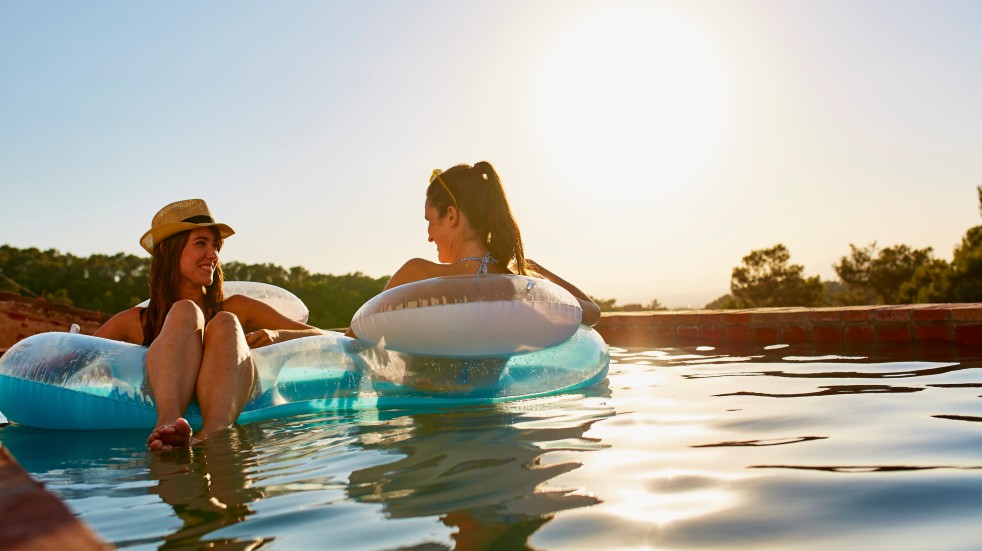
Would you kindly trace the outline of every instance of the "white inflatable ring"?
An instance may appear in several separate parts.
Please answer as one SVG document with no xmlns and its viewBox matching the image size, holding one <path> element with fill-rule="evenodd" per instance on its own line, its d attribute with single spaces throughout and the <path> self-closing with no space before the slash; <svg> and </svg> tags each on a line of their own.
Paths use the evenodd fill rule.
<svg viewBox="0 0 982 551">
<path fill-rule="evenodd" d="M 294 294 L 282 288 L 265 283 L 237 281 L 225 281 L 224 286 L 224 293 L 226 298 L 235 295 L 244 295 L 264 302 L 286 317 L 304 323 L 308 322 L 309 310 L 301 300 Z M 142 307 L 148 307 L 149 299 L 136 305 Z"/>
<path fill-rule="evenodd" d="M 360 339 L 384 348 L 407 353 L 462 357 L 512 354 L 544 349 L 568 340 L 581 324 L 582 310 L 577 300 L 568 291 L 546 280 L 518 275 L 471 275 L 433 278 L 391 288 L 365 303 L 356 313 L 350 327 Z"/>
</svg>

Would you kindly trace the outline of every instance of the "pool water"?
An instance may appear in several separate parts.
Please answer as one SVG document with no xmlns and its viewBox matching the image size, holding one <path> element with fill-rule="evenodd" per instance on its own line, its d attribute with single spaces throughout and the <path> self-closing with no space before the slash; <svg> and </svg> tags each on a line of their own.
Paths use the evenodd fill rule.
<svg viewBox="0 0 982 551">
<path fill-rule="evenodd" d="M 653 350 L 613 349 L 609 380 L 584 392 L 525 401 L 441 410 L 388 410 L 300 416 L 237 427 L 187 451 L 146 453 L 142 431 L 52 432 L 10 426 L 0 429 L 0 439 L 22 464 L 106 540 L 129 549 L 220 547 L 234 549 L 584 549 L 818 549 L 970 550 L 982 544 L 982 354 L 918 353 L 914 361 L 860 352 L 828 354 L 808 347 L 780 346 L 724 351 L 707 347 Z"/>
</svg>

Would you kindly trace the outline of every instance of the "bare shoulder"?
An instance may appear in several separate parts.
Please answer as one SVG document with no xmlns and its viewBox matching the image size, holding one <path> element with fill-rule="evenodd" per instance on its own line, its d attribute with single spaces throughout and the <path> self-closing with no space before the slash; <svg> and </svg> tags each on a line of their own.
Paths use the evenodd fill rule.
<svg viewBox="0 0 982 551">
<path fill-rule="evenodd" d="M 441 270 L 446 266 L 420 258 L 412 258 L 403 265 L 390 279 L 385 289 L 442 275 Z"/>
<path fill-rule="evenodd" d="M 137 344 L 142 344 L 143 340 L 143 327 L 141 317 L 142 307 L 137 306 L 121 311 L 112 317 L 92 334 L 97 337 Z"/>
<path fill-rule="evenodd" d="M 406 262 L 400 270 L 401 271 L 405 270 L 426 273 L 434 272 L 444 265 L 442 265 L 422 258 L 412 258 Z"/>
</svg>

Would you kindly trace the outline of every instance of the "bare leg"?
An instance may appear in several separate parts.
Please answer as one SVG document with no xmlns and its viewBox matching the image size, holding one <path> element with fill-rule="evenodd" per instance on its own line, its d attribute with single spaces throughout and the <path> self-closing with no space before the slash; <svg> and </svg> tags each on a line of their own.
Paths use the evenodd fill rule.
<svg viewBox="0 0 982 551">
<path fill-rule="evenodd" d="M 147 375 L 157 408 L 157 426 L 148 439 L 148 446 L 154 450 L 190 445 L 191 428 L 182 417 L 192 399 L 203 352 L 202 338 L 204 327 L 204 317 L 200 309 L 191 301 L 183 300 L 174 304 L 168 313 L 161 332 L 151 345 L 147 354 Z"/>
<path fill-rule="evenodd" d="M 219 312 L 208 324 L 205 330 L 204 351 L 196 387 L 196 393 L 202 412 L 203 422 L 200 434 L 204 437 L 215 431 L 228 427 L 238 418 L 248 400 L 255 377 L 253 360 L 242 328 L 236 316 L 227 312 Z"/>
</svg>

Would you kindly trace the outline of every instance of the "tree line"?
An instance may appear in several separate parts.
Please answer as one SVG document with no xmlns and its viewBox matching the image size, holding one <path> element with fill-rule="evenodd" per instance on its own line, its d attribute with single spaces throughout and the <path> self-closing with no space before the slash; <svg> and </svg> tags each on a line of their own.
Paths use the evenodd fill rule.
<svg viewBox="0 0 982 551">
<path fill-rule="evenodd" d="M 951 262 L 934 257 L 931 247 L 918 249 L 902 244 L 880 248 L 876 242 L 861 247 L 850 243 L 850 253 L 833 266 L 839 281 L 822 282 L 818 276 L 805 277 L 802 266 L 790 263 L 790 251 L 782 244 L 754 251 L 742 258 L 742 265 L 733 269 L 730 286 L 730 293 L 708 304 L 707 308 L 733 308 L 799 306 L 832 306 L 929 303 L 982 302 L 982 226 L 975 226 L 968 230 L 956 248 Z M 977 186 L 979 206 L 982 213 L 982 186 Z"/>
<path fill-rule="evenodd" d="M 66 305 L 112 314 L 142 302 L 149 296 L 148 281 L 150 259 L 127 254 L 106 255 L 102 254 L 80 257 L 55 250 L 21 249 L 3 244 L 0 248 L 0 290 L 38 297 Z M 298 296 L 310 310 L 309 324 L 326 328 L 346 327 L 359 306 L 383 290 L 389 276 L 373 278 L 359 272 L 342 275 L 311 273 L 299 266 L 287 269 L 273 264 L 248 264 L 237 262 L 222 262 L 225 280 L 251 281 L 272 284 L 288 290 Z"/>
<path fill-rule="evenodd" d="M 982 302 L 982 226 L 976 226 L 969 229 L 956 248 L 951 262 L 934 257 L 932 247 L 917 249 L 903 243 L 881 248 L 876 242 L 863 246 L 849 245 L 851 251 L 833 266 L 838 281 L 823 281 L 817 276 L 805 276 L 803 266 L 791 263 L 789 248 L 780 243 L 768 248 L 751 251 L 732 272 L 729 293 L 707 304 L 706 309 L 723 309 L 802 306 L 806 307 L 892 304 Z M 605 311 L 664 310 L 657 299 L 648 305 L 632 304 L 617 307 L 616 300 L 594 299 Z M 982 211 L 982 186 L 977 186 L 980 213 Z"/>
</svg>

